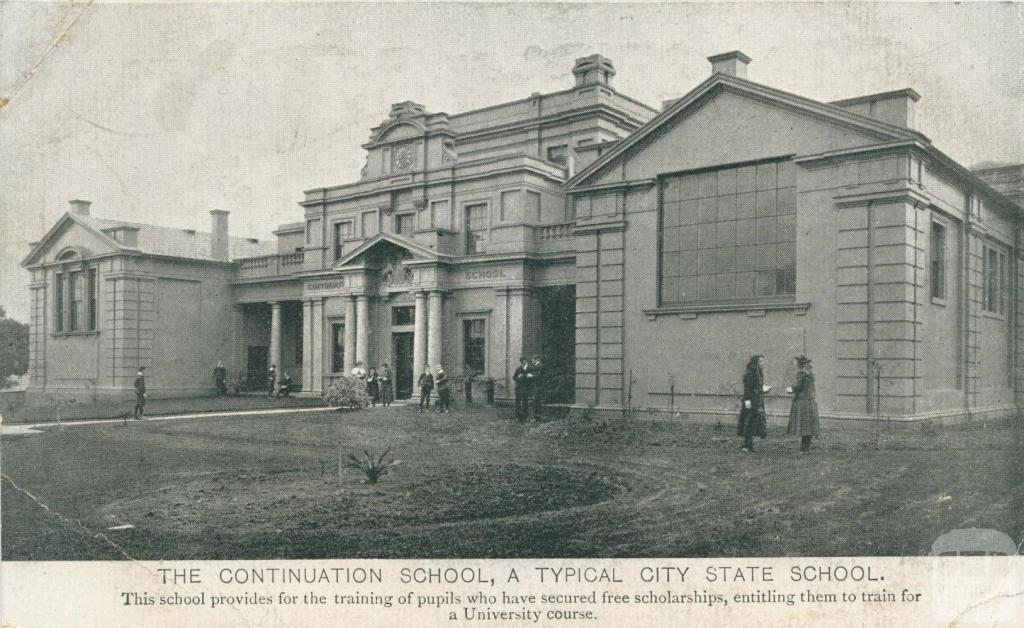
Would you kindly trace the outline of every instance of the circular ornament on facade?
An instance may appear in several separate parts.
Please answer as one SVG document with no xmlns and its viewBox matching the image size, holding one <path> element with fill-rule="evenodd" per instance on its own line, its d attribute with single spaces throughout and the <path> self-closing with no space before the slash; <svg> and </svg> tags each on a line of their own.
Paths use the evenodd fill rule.
<svg viewBox="0 0 1024 628">
<path fill-rule="evenodd" d="M 406 145 L 395 148 L 393 155 L 393 164 L 396 170 L 403 171 L 409 169 L 413 164 L 413 151 L 412 146 Z"/>
</svg>

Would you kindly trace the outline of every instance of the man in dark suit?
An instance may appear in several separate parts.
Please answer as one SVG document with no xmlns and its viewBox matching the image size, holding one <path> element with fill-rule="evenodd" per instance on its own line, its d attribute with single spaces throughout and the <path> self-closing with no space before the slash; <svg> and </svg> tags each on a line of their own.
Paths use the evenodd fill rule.
<svg viewBox="0 0 1024 628">
<path fill-rule="evenodd" d="M 276 383 L 277 377 L 276 364 L 272 364 L 267 374 L 268 396 L 273 397 L 276 392 Z"/>
<path fill-rule="evenodd" d="M 525 356 L 520 358 L 520 364 L 514 372 L 513 376 L 513 380 L 515 384 L 515 420 L 520 421 L 525 420 L 528 414 L 529 394 L 528 361 Z"/>
<path fill-rule="evenodd" d="M 529 367 L 528 373 L 531 402 L 533 409 L 533 420 L 539 421 L 541 417 L 541 409 L 543 401 L 543 368 L 539 354 L 535 354 Z"/>
<path fill-rule="evenodd" d="M 140 366 L 135 379 L 134 384 L 136 399 L 134 410 L 134 420 L 143 420 L 144 416 L 144 410 L 146 394 L 145 375 L 145 367 Z"/>
</svg>

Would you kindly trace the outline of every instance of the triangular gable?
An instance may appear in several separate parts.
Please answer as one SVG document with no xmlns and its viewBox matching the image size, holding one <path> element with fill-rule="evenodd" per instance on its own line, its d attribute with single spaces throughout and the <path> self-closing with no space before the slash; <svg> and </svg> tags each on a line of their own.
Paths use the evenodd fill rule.
<svg viewBox="0 0 1024 628">
<path fill-rule="evenodd" d="M 129 250 L 110 236 L 95 228 L 86 221 L 71 213 L 65 213 L 31 250 L 21 263 L 24 268 L 38 263 L 54 246 L 59 244 L 64 236 L 72 228 L 78 228 L 82 229 L 95 239 L 99 245 L 107 248 L 102 253 L 116 252 L 124 250 Z"/>
<path fill-rule="evenodd" d="M 686 113 L 688 109 L 699 104 L 705 96 L 716 90 L 727 90 L 833 121 L 838 124 L 853 128 L 875 136 L 881 141 L 912 139 L 930 143 L 927 137 L 916 131 L 890 124 L 865 116 L 849 112 L 839 107 L 810 99 L 729 75 L 715 74 L 682 97 L 678 99 L 628 137 L 618 143 L 607 153 L 586 167 L 566 182 L 566 189 L 582 187 L 592 182 L 631 149 L 650 137 L 675 118 Z"/>
<path fill-rule="evenodd" d="M 386 243 L 407 250 L 416 258 L 428 260 L 441 260 L 450 257 L 439 254 L 435 251 L 416 242 L 396 234 L 381 232 L 371 238 L 341 258 L 334 264 L 333 269 L 340 269 L 351 264 L 382 243 Z"/>
</svg>

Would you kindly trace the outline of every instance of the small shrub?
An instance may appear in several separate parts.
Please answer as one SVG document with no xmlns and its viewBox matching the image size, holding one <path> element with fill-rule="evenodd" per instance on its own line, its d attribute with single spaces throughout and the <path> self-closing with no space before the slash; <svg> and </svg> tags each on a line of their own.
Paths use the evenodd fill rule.
<svg viewBox="0 0 1024 628">
<path fill-rule="evenodd" d="M 366 483 L 372 484 L 376 484 L 380 478 L 389 473 L 391 468 L 399 464 L 399 460 L 384 461 L 390 451 L 390 446 L 380 456 L 375 458 L 368 450 L 363 450 L 363 458 L 360 458 L 353 454 L 348 454 L 348 460 L 345 464 L 345 467 L 356 469 L 362 472 L 366 477 Z"/>
<path fill-rule="evenodd" d="M 332 382 L 324 392 L 323 397 L 327 405 L 334 407 L 361 408 L 368 406 L 371 400 L 367 392 L 365 382 L 354 377 L 342 376 Z"/>
</svg>

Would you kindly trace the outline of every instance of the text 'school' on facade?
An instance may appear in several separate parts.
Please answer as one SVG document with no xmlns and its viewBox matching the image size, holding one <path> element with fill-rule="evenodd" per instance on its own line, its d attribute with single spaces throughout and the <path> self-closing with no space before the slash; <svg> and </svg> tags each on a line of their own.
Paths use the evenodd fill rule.
<svg viewBox="0 0 1024 628">
<path fill-rule="evenodd" d="M 909 88 L 825 104 L 747 80 L 748 56 L 733 52 L 711 57 L 712 75 L 681 97 L 654 109 L 614 90 L 612 61 L 596 55 L 577 60 L 569 89 L 457 114 L 433 113 L 415 102 L 398 102 L 365 143 L 366 163 L 357 182 L 305 191 L 302 220 L 279 227 L 276 244 L 229 237 L 227 211 L 213 211 L 211 234 L 98 218 L 79 200 L 34 247 L 23 265 L 31 271 L 31 395 L 129 397 L 137 367 L 146 366 L 151 397 L 212 393 L 212 366 L 223 359 L 232 380 L 261 385 L 270 363 L 314 395 L 357 362 L 394 368 L 398 396 L 409 396 L 420 370 L 442 363 L 451 374 L 494 378 L 499 400 L 512 394 L 511 376 L 520 356 L 541 352 L 566 383 L 562 401 L 582 406 L 672 409 L 694 417 L 734 416 L 743 364 L 752 353 L 767 354 L 769 382 L 785 382 L 796 353 L 814 357 L 821 413 L 830 418 L 957 418 L 1005 415 L 1014 409 L 1021 376 L 1019 258 L 1024 168 L 1016 166 L 972 172 L 940 151 L 913 125 L 918 93 Z M 782 396 L 768 399 L 770 411 L 786 404 Z"/>
</svg>

